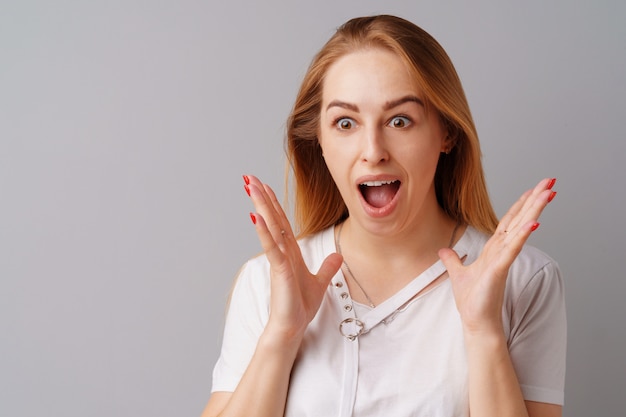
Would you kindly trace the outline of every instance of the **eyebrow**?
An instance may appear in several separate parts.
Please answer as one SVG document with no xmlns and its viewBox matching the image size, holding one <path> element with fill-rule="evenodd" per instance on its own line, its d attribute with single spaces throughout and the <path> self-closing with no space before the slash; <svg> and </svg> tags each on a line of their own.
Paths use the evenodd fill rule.
<svg viewBox="0 0 626 417">
<path fill-rule="evenodd" d="M 409 102 L 413 102 L 423 107 L 424 107 L 424 103 L 421 99 L 416 96 L 412 95 L 408 95 L 401 98 L 387 102 L 385 104 L 383 107 L 384 110 L 389 110 L 402 104 Z"/>
<path fill-rule="evenodd" d="M 424 107 L 424 103 L 421 99 L 416 96 L 412 95 L 408 95 L 398 99 L 386 102 L 383 106 L 383 110 L 389 110 L 408 102 L 413 102 Z M 332 107 L 338 107 L 343 108 L 357 112 L 359 112 L 359 108 L 354 104 L 338 100 L 333 100 L 327 105 L 326 111 Z"/>
<path fill-rule="evenodd" d="M 338 107 L 343 108 L 357 112 L 359 112 L 358 106 L 357 106 L 353 104 L 349 103 L 338 100 L 332 100 L 328 105 L 326 109 L 327 110 L 331 108 L 332 107 Z"/>
</svg>

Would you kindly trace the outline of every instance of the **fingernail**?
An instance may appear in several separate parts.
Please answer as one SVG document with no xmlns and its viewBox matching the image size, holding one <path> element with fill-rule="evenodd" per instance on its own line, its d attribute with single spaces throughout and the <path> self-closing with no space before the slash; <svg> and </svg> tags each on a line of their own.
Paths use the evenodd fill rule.
<svg viewBox="0 0 626 417">
<path fill-rule="evenodd" d="M 250 184 L 250 180 L 248 176 L 247 175 L 243 175 L 243 179 L 246 185 L 249 185 Z"/>
<path fill-rule="evenodd" d="M 540 225 L 540 223 L 534 223 L 531 227 L 531 232 L 535 231 Z"/>
<path fill-rule="evenodd" d="M 257 220 L 255 214 L 251 213 L 250 212 L 250 217 L 254 225 L 255 224 L 256 226 Z"/>
<path fill-rule="evenodd" d="M 552 191 L 552 192 L 548 198 L 548 200 L 546 201 L 551 202 L 553 200 L 557 193 L 556 191 Z"/>
<path fill-rule="evenodd" d="M 251 197 L 250 189 L 248 185 L 246 184 L 245 183 L 244 188 L 245 190 L 249 197 L 250 195 Z"/>
<path fill-rule="evenodd" d="M 547 189 L 552 189 L 553 185 L 554 186 L 556 182 L 556 178 L 552 178 L 549 182 L 547 186 Z"/>
</svg>

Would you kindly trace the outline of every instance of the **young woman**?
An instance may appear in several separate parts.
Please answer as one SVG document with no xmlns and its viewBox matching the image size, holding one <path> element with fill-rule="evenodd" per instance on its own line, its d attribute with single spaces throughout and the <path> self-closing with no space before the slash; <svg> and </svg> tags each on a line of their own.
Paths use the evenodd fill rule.
<svg viewBox="0 0 626 417">
<path fill-rule="evenodd" d="M 214 372 L 213 392 L 203 416 L 498 416 L 560 416 L 563 399 L 565 352 L 565 316 L 562 281 L 557 264 L 542 252 L 523 244 L 538 225 L 539 214 L 554 197 L 554 179 L 544 179 L 522 196 L 498 223 L 488 198 L 482 172 L 478 139 L 460 81 L 446 53 L 432 37 L 410 22 L 389 15 L 353 19 L 343 25 L 316 56 L 302 84 L 288 124 L 288 152 L 296 183 L 296 229 L 295 233 L 270 187 L 254 176 L 244 176 L 245 187 L 257 211 L 251 215 L 265 253 L 244 265 L 234 288 L 226 322 L 222 352 Z"/>
</svg>

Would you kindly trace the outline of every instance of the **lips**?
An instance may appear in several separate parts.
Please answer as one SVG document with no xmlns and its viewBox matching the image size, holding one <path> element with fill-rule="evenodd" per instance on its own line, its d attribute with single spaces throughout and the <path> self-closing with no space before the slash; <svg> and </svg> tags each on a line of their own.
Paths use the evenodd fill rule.
<svg viewBox="0 0 626 417">
<path fill-rule="evenodd" d="M 401 183 L 399 180 L 367 180 L 359 183 L 358 187 L 365 202 L 374 209 L 382 209 L 391 205 L 400 187 Z"/>
</svg>

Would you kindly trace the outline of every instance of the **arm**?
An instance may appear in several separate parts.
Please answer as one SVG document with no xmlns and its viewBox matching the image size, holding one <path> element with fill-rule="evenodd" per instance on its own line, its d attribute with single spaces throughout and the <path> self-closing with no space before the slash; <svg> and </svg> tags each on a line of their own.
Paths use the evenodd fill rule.
<svg viewBox="0 0 626 417">
<path fill-rule="evenodd" d="M 243 416 L 248 417 L 253 409 L 255 417 L 283 416 L 285 407 L 291 371 L 306 328 L 317 312 L 324 294 L 331 279 L 339 269 L 342 259 L 340 255 L 332 254 L 324 261 L 317 274 L 311 274 L 304 262 L 300 250 L 286 216 L 271 189 L 254 177 L 245 177 L 246 187 L 258 213 L 250 214 L 270 266 L 270 290 L 271 294 L 269 319 L 259 339 L 252 358 L 237 387 L 233 393 L 217 392 L 212 395 L 202 416 L 207 417 L 226 416 L 230 417 Z"/>
<path fill-rule="evenodd" d="M 527 407 L 529 417 L 562 417 L 562 406 L 555 404 L 550 404 L 530 401 L 526 401 L 526 409 Z"/>
<path fill-rule="evenodd" d="M 508 270 L 530 235 L 538 226 L 537 219 L 543 210 L 556 194 L 551 189 L 555 181 L 547 179 L 540 182 L 534 189 L 527 192 L 518 200 L 503 218 L 491 239 L 486 244 L 477 260 L 468 266 L 464 266 L 454 251 L 447 249 L 440 250 L 440 257 L 448 269 L 455 296 L 455 300 L 463 325 L 468 364 L 470 415 L 482 417 L 513 417 L 560 416 L 561 407 L 542 403 L 525 402 L 511 359 L 502 323 L 502 308 Z"/>
<path fill-rule="evenodd" d="M 478 335 L 470 336 L 466 334 L 466 350 L 468 354 L 469 372 L 470 377 L 469 386 L 471 416 L 513 416 L 544 417 L 561 417 L 563 408 L 559 405 L 528 401 L 524 401 L 520 387 L 511 360 L 503 333 L 501 337 L 485 337 Z"/>
<path fill-rule="evenodd" d="M 282 416 L 284 413 L 290 373 L 299 345 L 299 341 L 294 339 L 291 343 L 281 342 L 266 330 L 259 340 L 257 347 L 249 365 L 234 393 L 220 392 L 213 393 L 201 417 L 232 416 L 249 416 L 253 408 L 255 416 Z"/>
</svg>

